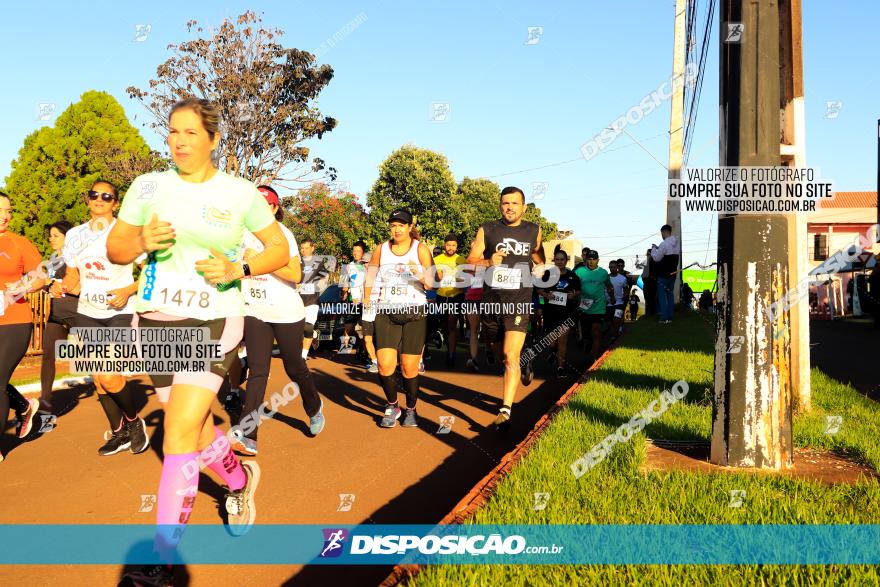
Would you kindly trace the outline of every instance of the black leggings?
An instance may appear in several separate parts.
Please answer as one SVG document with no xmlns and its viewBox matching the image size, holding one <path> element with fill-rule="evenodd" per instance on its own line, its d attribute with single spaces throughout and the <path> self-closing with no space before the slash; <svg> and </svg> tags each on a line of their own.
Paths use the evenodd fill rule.
<svg viewBox="0 0 880 587">
<path fill-rule="evenodd" d="M 0 395 L 0 434 L 5 432 L 8 420 L 8 414 L 10 407 L 20 414 L 26 411 L 28 407 L 28 402 L 16 389 L 8 384 L 13 372 L 27 352 L 33 328 L 31 323 L 0 326 L 0 389 L 4 390 Z"/>
<path fill-rule="evenodd" d="M 60 340 L 66 340 L 69 332 L 67 325 L 52 321 L 48 321 L 45 325 L 42 337 L 42 347 L 43 351 L 41 363 L 41 395 L 40 399 L 41 403 L 41 408 L 51 412 L 52 408 L 52 391 L 56 370 L 56 361 L 55 350 L 56 342 Z"/>
<path fill-rule="evenodd" d="M 245 321 L 244 335 L 249 371 L 242 414 L 248 414 L 257 409 L 264 399 L 270 369 L 273 341 L 277 340 L 285 371 L 290 380 L 299 385 L 305 411 L 309 417 L 316 415 L 321 408 L 321 401 L 305 361 L 301 355 L 303 342 L 304 320 L 293 323 L 269 323 L 247 315 Z M 246 436 L 256 441 L 258 427 Z"/>
</svg>

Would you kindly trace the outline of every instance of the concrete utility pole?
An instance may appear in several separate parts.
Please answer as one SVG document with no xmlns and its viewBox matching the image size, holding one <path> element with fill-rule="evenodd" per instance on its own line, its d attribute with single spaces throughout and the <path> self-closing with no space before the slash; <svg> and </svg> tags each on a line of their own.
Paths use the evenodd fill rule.
<svg viewBox="0 0 880 587">
<path fill-rule="evenodd" d="M 686 54 L 685 40 L 686 28 L 686 0 L 675 0 L 673 71 L 673 90 L 671 102 L 668 178 L 671 180 L 680 178 L 683 161 L 684 94 L 684 82 Z M 667 199 L 666 206 L 666 223 L 672 227 L 672 232 L 681 247 L 682 245 L 681 202 Z M 674 287 L 674 299 L 677 304 L 680 299 L 680 286 L 682 277 L 681 273 L 676 273 L 676 279 Z M 682 266 L 684 250 L 683 246 L 679 259 L 679 270 Z"/>
<path fill-rule="evenodd" d="M 780 0 L 780 13 L 782 73 L 782 138 L 781 151 L 783 164 L 792 167 L 806 167 L 803 74 L 803 61 L 801 0 Z M 790 319 L 790 335 L 793 359 L 791 365 L 794 401 L 798 411 L 805 412 L 811 410 L 809 305 L 805 299 L 792 308 Z M 807 219 L 805 215 L 792 214 L 787 216 L 789 224 L 789 261 L 791 269 L 789 287 L 795 288 L 800 279 L 809 274 Z"/>
<path fill-rule="evenodd" d="M 772 322 L 765 310 L 784 296 L 790 283 L 789 221 L 782 215 L 719 215 L 718 252 L 718 284 L 713 431 L 710 460 L 719 465 L 781 469 L 792 465 L 792 351 L 788 332 L 790 312 L 781 310 Z M 721 165 L 728 166 L 780 166 L 780 6 L 776 0 L 722 0 L 720 42 Z M 728 42 L 728 23 L 742 23 L 743 32 L 739 42 Z"/>
</svg>

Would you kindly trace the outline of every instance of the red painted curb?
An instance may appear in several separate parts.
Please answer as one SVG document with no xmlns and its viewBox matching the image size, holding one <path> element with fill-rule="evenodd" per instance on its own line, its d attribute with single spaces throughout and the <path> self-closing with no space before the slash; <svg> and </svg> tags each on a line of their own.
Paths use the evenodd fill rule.
<svg viewBox="0 0 880 587">
<path fill-rule="evenodd" d="M 577 391 L 602 364 L 626 334 L 617 338 L 560 398 L 536 424 L 526 437 L 516 446 L 501 458 L 499 464 L 473 487 L 443 519 L 437 525 L 461 524 L 489 501 L 501 480 L 526 455 L 542 433 L 550 424 L 555 415 L 561 411 Z M 380 587 L 392 587 L 418 574 L 422 565 L 397 565 L 380 585 Z"/>
</svg>

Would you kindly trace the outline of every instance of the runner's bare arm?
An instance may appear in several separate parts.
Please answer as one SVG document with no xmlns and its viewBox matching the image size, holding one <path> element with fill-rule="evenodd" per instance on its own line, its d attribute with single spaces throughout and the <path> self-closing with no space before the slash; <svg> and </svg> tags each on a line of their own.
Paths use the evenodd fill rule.
<svg viewBox="0 0 880 587">
<path fill-rule="evenodd" d="M 264 246 L 264 251 L 256 258 L 249 265 L 251 275 L 260 275 L 271 273 L 288 265 L 291 261 L 290 250 L 286 239 L 278 223 L 274 222 L 262 230 L 253 233 Z M 241 271 L 241 264 L 237 263 L 237 269 Z"/>
<path fill-rule="evenodd" d="M 542 237 L 542 232 L 540 226 L 539 229 L 536 241 L 536 247 L 531 256 L 533 261 L 537 264 L 542 265 L 546 263 L 546 259 L 543 248 Z"/>
<path fill-rule="evenodd" d="M 483 228 L 480 227 L 476 235 L 475 239 L 471 245 L 469 254 L 467 258 L 467 262 L 472 265 L 479 266 L 492 266 L 492 259 L 487 260 L 483 258 L 485 250 L 485 240 Z"/>
<path fill-rule="evenodd" d="M 364 300 L 369 306 L 371 299 L 371 294 L 379 268 L 381 253 L 381 247 L 377 247 L 368 264 L 365 277 Z M 347 292 L 347 287 L 345 291 Z"/>
<path fill-rule="evenodd" d="M 302 267 L 299 255 L 291 258 L 287 265 L 273 272 L 273 275 L 292 283 L 300 283 L 302 279 Z"/>
<path fill-rule="evenodd" d="M 77 268 L 71 265 L 68 265 L 66 270 L 65 275 L 60 284 L 61 294 L 69 293 L 77 296 L 80 292 L 80 276 Z"/>
<path fill-rule="evenodd" d="M 284 280 L 293 283 L 299 283 L 302 279 L 302 263 L 298 257 L 291 257 L 289 263 L 280 269 L 276 270 L 272 274 Z"/>
<path fill-rule="evenodd" d="M 434 281 L 433 277 L 435 272 L 431 269 L 434 267 L 434 262 L 430 252 L 424 244 L 420 243 L 418 251 L 419 260 L 422 267 L 422 271 L 419 277 L 420 282 L 423 284 L 426 290 L 433 289 Z"/>
<path fill-rule="evenodd" d="M 120 219 L 117 220 L 110 233 L 107 240 L 107 257 L 114 264 L 125 265 L 131 263 L 141 254 L 170 248 L 174 245 L 175 232 L 170 223 L 161 220 L 154 213 L 151 219 L 145 226 L 131 225 Z"/>
<path fill-rule="evenodd" d="M 287 264 L 290 258 L 290 253 L 287 241 L 278 224 L 274 222 L 265 228 L 253 233 L 264 246 L 264 252 L 248 262 L 251 276 L 261 275 L 271 273 Z M 211 257 L 197 261 L 194 270 L 202 274 L 206 280 L 213 284 L 229 283 L 244 278 L 243 262 L 233 262 L 221 251 L 214 248 L 209 248 Z"/>
</svg>

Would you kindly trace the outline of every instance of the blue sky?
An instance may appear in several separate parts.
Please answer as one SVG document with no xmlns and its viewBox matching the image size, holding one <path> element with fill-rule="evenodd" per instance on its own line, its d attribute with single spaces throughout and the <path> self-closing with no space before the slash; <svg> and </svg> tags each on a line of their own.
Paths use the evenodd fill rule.
<svg viewBox="0 0 880 587">
<path fill-rule="evenodd" d="M 321 110 L 339 120 L 339 127 L 312 145 L 314 154 L 325 159 L 362 200 L 376 178 L 379 164 L 395 149 L 409 142 L 445 153 L 456 178 L 488 176 L 502 185 L 519 185 L 530 196 L 533 182 L 547 182 L 550 191 L 536 205 L 562 228 L 574 229 L 579 239 L 607 258 L 625 256 L 629 264 L 653 242 L 664 219 L 666 170 L 623 134 L 607 151 L 587 162 L 580 158 L 580 146 L 669 77 L 671 70 L 673 1 L 628 0 L 620 2 L 449 2 L 426 5 L 390 0 L 375 2 L 334 2 L 331 9 L 315 2 L 220 2 L 88 3 L 19 3 L 5 8 L 0 37 L 6 91 L 0 95 L 0 177 L 6 177 L 26 135 L 45 122 L 37 120 L 38 102 L 55 103 L 57 115 L 88 89 L 104 90 L 117 97 L 136 126 L 148 120 L 139 103 L 127 99 L 126 86 L 144 86 L 169 54 L 166 45 L 188 39 L 184 24 L 192 18 L 213 26 L 250 8 L 263 13 L 265 23 L 285 30 L 284 45 L 314 51 L 354 18 L 364 21 L 319 58 L 335 69 L 335 77 L 320 97 Z M 804 29 L 807 159 L 841 190 L 876 189 L 876 127 L 880 81 L 866 60 L 877 53 L 876 30 L 880 4 L 804 0 Z M 690 166 L 718 165 L 718 59 L 716 28 L 709 57 Z M 694 213 L 683 218 L 685 262 L 715 260 L 714 217 Z M 666 102 L 628 131 L 663 163 L 668 159 L 669 106 Z M 448 102 L 451 111 L 445 123 L 430 120 L 432 102 Z M 150 33 L 143 42 L 134 42 L 136 24 L 150 24 Z M 526 44 L 528 27 L 544 27 L 538 44 Z M 836 119 L 825 118 L 827 101 L 843 103 Z M 147 141 L 161 150 L 161 139 L 145 130 Z"/>
</svg>

